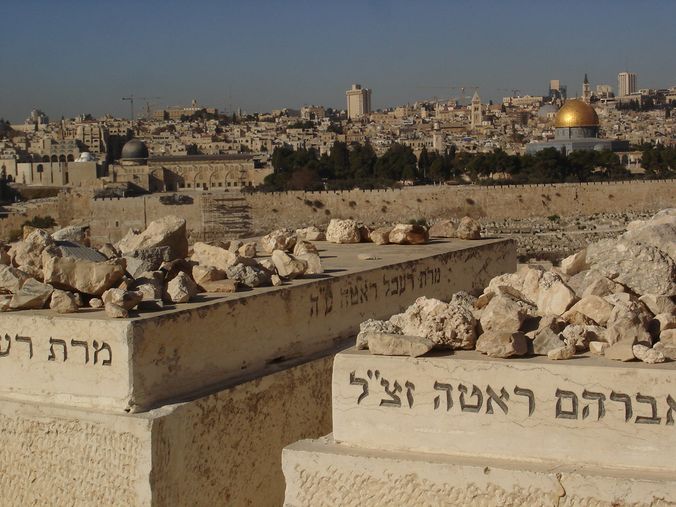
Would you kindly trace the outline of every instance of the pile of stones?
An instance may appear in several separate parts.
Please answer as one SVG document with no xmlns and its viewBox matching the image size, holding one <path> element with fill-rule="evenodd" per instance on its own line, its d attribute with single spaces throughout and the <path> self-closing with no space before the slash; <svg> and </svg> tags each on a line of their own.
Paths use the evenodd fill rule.
<svg viewBox="0 0 676 507">
<path fill-rule="evenodd" d="M 51 234 L 41 229 L 25 228 L 23 240 L 10 245 L 0 244 L 0 311 L 50 308 L 58 313 L 73 313 L 82 308 L 104 309 L 109 317 L 127 317 L 130 310 L 157 310 L 167 304 L 187 303 L 201 293 L 231 293 L 243 288 L 280 285 L 286 280 L 324 272 L 316 246 L 307 239 L 321 237 L 322 232 L 313 227 L 297 231 L 276 230 L 255 242 L 232 241 L 209 243 L 198 242 L 189 248 L 185 220 L 171 215 L 151 223 L 143 232 L 131 231 L 116 244 L 106 244 L 98 249 L 90 248 L 85 227 L 71 226 Z M 259 251 L 267 256 L 258 259 Z"/>
<path fill-rule="evenodd" d="M 650 220 L 630 222 L 625 233 L 614 239 L 604 239 L 562 260 L 560 267 L 547 270 L 540 266 L 522 265 L 515 273 L 501 275 L 493 279 L 478 297 L 460 292 L 453 295 L 449 302 L 421 297 L 403 313 L 395 315 L 386 321 L 369 320 L 361 324 L 356 346 L 375 354 L 419 356 L 433 349 L 476 350 L 491 357 L 504 358 L 528 355 L 542 355 L 554 360 L 570 359 L 577 354 L 588 352 L 621 361 L 641 360 L 646 363 L 657 363 L 676 359 L 676 208 L 658 212 Z"/>
<path fill-rule="evenodd" d="M 430 237 L 453 238 L 472 240 L 481 239 L 481 228 L 478 222 L 469 217 L 465 217 L 457 223 L 453 220 L 449 219 L 440 220 L 429 228 L 416 224 L 400 224 L 371 228 L 350 219 L 332 219 L 327 227 L 325 238 L 328 242 L 343 244 L 370 242 L 379 245 L 393 244 L 406 245 L 415 245 L 428 243 Z"/>
</svg>

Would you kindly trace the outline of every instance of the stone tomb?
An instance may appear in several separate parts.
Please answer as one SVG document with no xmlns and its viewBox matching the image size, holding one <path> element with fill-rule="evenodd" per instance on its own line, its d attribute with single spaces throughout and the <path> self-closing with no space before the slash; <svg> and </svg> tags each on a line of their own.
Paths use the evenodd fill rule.
<svg viewBox="0 0 676 507">
<path fill-rule="evenodd" d="M 284 485 L 280 463 L 281 449 L 295 440 L 323 435 L 330 431 L 331 358 L 368 318 L 385 318 L 424 295 L 448 299 L 456 290 L 481 290 L 493 276 L 516 269 L 516 248 L 511 240 L 455 241 L 416 246 L 336 245 L 318 243 L 326 275 L 293 281 L 281 287 L 261 288 L 220 297 L 209 295 L 198 301 L 124 319 L 108 319 L 103 311 L 83 310 L 75 314 L 58 315 L 48 310 L 0 314 L 0 488 L 3 505 L 49 504 L 54 505 L 181 505 L 190 504 L 274 505 L 282 502 Z M 360 262 L 357 255 L 368 252 L 378 259 Z"/>
<path fill-rule="evenodd" d="M 376 356 L 352 349 L 335 356 L 333 376 L 333 435 L 316 441 L 299 442 L 284 450 L 284 469 L 287 481 L 287 506 L 313 505 L 382 505 L 393 502 L 400 505 L 666 505 L 676 501 L 676 382 L 676 364 L 619 363 L 597 357 L 580 357 L 573 360 L 556 362 L 540 357 L 507 360 L 488 358 L 475 351 L 462 351 L 449 355 L 438 354 L 417 358 Z"/>
</svg>

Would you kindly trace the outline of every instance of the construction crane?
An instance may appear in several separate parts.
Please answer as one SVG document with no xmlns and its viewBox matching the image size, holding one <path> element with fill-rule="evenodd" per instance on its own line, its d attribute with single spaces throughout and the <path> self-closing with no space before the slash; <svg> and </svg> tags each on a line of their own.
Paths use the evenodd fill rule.
<svg viewBox="0 0 676 507">
<path fill-rule="evenodd" d="M 131 119 L 132 127 L 133 129 L 134 117 L 134 101 L 139 100 L 146 101 L 146 107 L 149 113 L 150 102 L 148 101 L 153 100 L 157 100 L 162 97 L 137 97 L 132 94 L 127 97 L 123 97 L 121 100 L 130 102 L 131 114 Z"/>
<path fill-rule="evenodd" d="M 465 95 L 465 89 L 473 89 L 476 91 L 480 88 L 475 85 L 454 86 L 448 85 L 443 86 L 418 86 L 417 88 L 435 89 L 456 90 L 460 91 L 459 96 L 461 102 L 465 102 L 469 97 Z M 449 97 L 454 100 L 457 100 L 457 97 Z"/>
</svg>

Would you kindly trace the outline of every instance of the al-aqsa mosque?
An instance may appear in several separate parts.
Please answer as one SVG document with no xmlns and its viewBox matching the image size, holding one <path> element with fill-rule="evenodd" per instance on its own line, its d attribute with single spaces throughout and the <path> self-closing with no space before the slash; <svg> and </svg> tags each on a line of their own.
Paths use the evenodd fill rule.
<svg viewBox="0 0 676 507">
<path fill-rule="evenodd" d="M 599 118 L 593 107 L 581 99 L 571 99 L 566 101 L 556 114 L 555 119 L 555 136 L 553 140 L 542 142 L 532 142 L 526 146 L 526 153 L 532 154 L 548 148 L 554 148 L 566 154 L 576 150 L 597 150 L 624 151 L 629 148 L 626 141 L 611 140 L 599 138 Z"/>
</svg>

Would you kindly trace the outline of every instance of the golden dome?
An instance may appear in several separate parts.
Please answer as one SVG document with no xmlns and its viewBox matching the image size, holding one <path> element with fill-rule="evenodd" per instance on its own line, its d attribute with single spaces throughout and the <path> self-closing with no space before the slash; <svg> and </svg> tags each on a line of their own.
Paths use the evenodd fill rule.
<svg viewBox="0 0 676 507">
<path fill-rule="evenodd" d="M 566 101 L 557 113 L 555 119 L 555 128 L 563 127 L 565 128 L 574 127 L 594 127 L 599 126 L 599 119 L 593 107 L 581 100 L 574 99 Z"/>
</svg>

